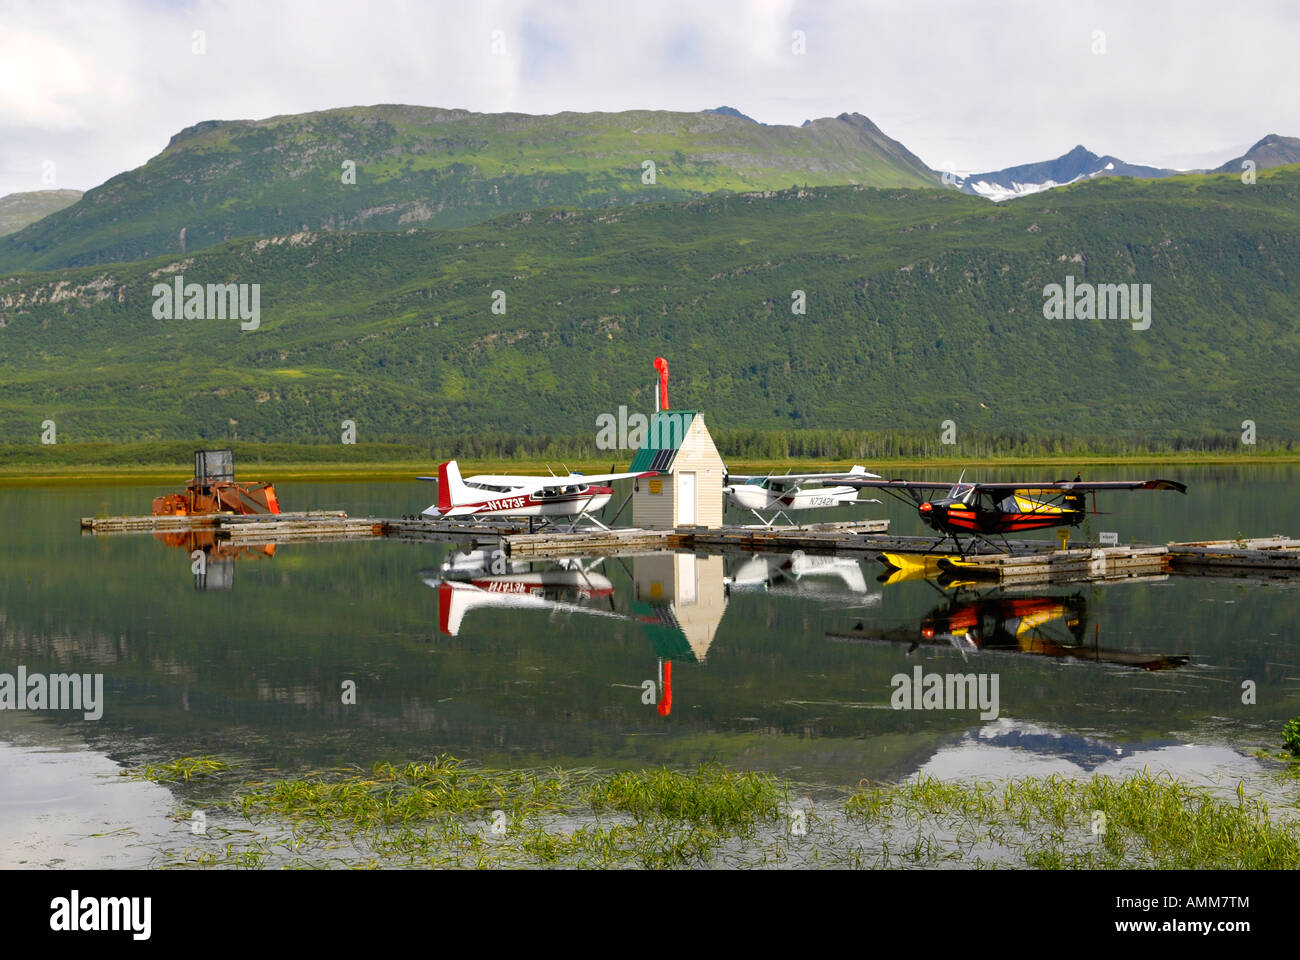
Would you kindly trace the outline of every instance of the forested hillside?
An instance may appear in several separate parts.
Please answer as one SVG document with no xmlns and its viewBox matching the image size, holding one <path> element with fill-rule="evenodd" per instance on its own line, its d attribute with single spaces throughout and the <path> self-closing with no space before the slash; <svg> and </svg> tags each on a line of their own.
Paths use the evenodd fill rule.
<svg viewBox="0 0 1300 960">
<path fill-rule="evenodd" d="M 462 229 L 364 233 L 301 232 L 269 239 L 226 243 L 192 255 L 39 274 L 0 275 L 0 427 L 4 441 L 37 440 L 42 420 L 53 419 L 66 440 L 188 438 L 332 442 L 351 418 L 361 439 L 426 443 L 430 437 L 483 431 L 589 436 L 599 414 L 651 409 L 652 358 L 669 357 L 673 405 L 704 410 L 717 428 L 845 428 L 936 433 L 947 418 L 963 431 L 1154 439 L 1190 434 L 1240 435 L 1242 420 L 1255 420 L 1261 438 L 1300 438 L 1300 167 L 1264 171 L 1253 186 L 1234 176 L 1177 177 L 1159 181 L 1101 180 L 994 207 L 957 191 L 845 188 L 778 191 L 592 211 L 553 209 L 516 214 Z M 188 283 L 260 283 L 260 327 L 243 332 L 237 319 L 156 319 L 153 288 L 179 275 Z M 1043 289 L 1069 276 L 1079 283 L 1151 284 L 1150 327 L 1137 331 L 1127 319 L 1045 320 Z M 792 313 L 792 292 L 804 291 L 807 314 Z"/>
</svg>

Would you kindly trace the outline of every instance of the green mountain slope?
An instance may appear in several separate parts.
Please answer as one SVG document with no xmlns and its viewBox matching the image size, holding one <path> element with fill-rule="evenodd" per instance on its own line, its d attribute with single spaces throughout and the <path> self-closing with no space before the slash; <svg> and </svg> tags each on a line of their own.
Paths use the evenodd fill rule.
<svg viewBox="0 0 1300 960">
<path fill-rule="evenodd" d="M 1242 156 L 1229 161 L 1209 172 L 1241 174 L 1243 161 L 1251 160 L 1258 169 L 1266 169 L 1279 166 L 1300 163 L 1300 138 L 1269 134 L 1255 144 Z"/>
<path fill-rule="evenodd" d="M 385 105 L 245 121 L 200 123 L 177 134 L 162 154 L 88 192 L 77 205 L 0 243 L 0 270 L 42 269 L 136 259 L 200 249 L 228 239 L 321 229 L 376 230 L 470 225 L 510 212 L 556 205 L 594 207 L 798 185 L 857 184 L 886 187 L 936 185 L 939 179 L 921 161 L 857 113 L 817 120 L 800 127 L 759 125 L 748 119 L 721 114 L 642 111 L 535 116 Z M 643 183 L 643 162 L 654 162 L 654 184 Z M 344 183 L 343 163 L 355 163 L 355 184 Z"/>
<path fill-rule="evenodd" d="M 76 203 L 83 196 L 81 191 L 69 189 L 57 189 L 14 193 L 0 197 L 0 236 L 11 234 L 49 215 Z"/>
<path fill-rule="evenodd" d="M 953 191 L 822 188 L 590 211 L 538 210 L 459 230 L 345 234 L 314 232 L 228 244 L 184 258 L 0 278 L 1 440 L 36 442 L 44 418 L 57 421 L 60 440 L 186 438 L 337 442 L 342 419 L 354 419 L 361 440 L 411 440 L 488 430 L 594 435 L 597 414 L 652 407 L 653 356 L 669 357 L 673 405 L 705 410 L 716 427 L 849 427 L 934 432 L 949 418 L 964 430 L 1149 438 L 1219 430 L 1238 436 L 1243 419 L 1255 420 L 1262 437 L 1300 437 L 1300 167 L 1283 167 L 1246 186 L 1236 176 L 1189 176 L 1157 181 L 1103 180 L 998 207 Z M 155 320 L 152 289 L 179 274 L 194 283 L 260 283 L 261 326 L 243 333 L 237 320 Z M 1044 320 L 1043 288 L 1069 276 L 1079 282 L 1151 284 L 1151 327 L 1135 331 L 1128 320 Z M 806 292 L 807 315 L 790 312 L 794 290 Z M 492 313 L 495 289 L 506 293 L 506 315 Z"/>
</svg>

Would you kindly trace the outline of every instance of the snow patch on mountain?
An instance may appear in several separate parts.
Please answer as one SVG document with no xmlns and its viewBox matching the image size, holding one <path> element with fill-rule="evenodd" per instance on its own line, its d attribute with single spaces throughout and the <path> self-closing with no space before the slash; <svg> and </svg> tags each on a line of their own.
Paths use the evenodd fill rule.
<svg viewBox="0 0 1300 960">
<path fill-rule="evenodd" d="M 1023 183 L 1013 181 L 1009 186 L 984 180 L 965 183 L 962 186 L 979 195 L 996 202 L 1025 196 L 1057 187 L 1074 183 L 1085 178 L 1084 173 L 1070 180 L 1059 182 L 1050 179 L 1039 183 Z"/>
</svg>

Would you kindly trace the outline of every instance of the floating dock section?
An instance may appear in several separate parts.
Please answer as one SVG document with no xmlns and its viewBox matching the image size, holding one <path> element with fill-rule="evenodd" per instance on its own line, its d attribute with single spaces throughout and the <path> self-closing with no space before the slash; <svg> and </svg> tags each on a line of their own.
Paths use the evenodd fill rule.
<svg viewBox="0 0 1300 960">
<path fill-rule="evenodd" d="M 955 578 L 968 577 L 974 580 L 985 580 L 1003 585 L 1113 580 L 1152 576 L 1170 572 L 1171 560 L 1167 546 L 1123 546 L 1057 550 L 1026 555 L 1002 554 L 970 556 L 964 560 L 953 558 L 939 560 L 938 565 L 941 570 Z"/>
<path fill-rule="evenodd" d="M 1237 576 L 1300 577 L 1300 541 L 1280 535 L 1274 537 L 1218 541 L 1176 542 L 1168 545 L 1174 569 L 1181 573 L 1221 576 Z"/>
<path fill-rule="evenodd" d="M 105 517 L 85 517 L 80 522 L 83 534 L 182 532 L 215 529 L 226 530 L 244 522 L 271 521 L 287 530 L 301 525 L 327 526 L 348 519 L 344 511 L 303 511 L 277 514 L 241 515 L 214 513 L 186 515 L 164 515 Z"/>
<path fill-rule="evenodd" d="M 945 547 L 933 538 L 889 535 L 887 519 L 788 526 L 732 525 L 719 528 L 683 527 L 666 530 L 584 528 L 570 532 L 557 524 L 536 532 L 520 521 L 481 522 L 409 518 L 351 518 L 341 511 L 310 511 L 275 515 L 220 515 L 82 518 L 83 534 L 210 532 L 218 539 L 241 545 L 390 539 L 408 542 L 448 542 L 493 547 L 520 561 L 689 550 L 717 553 L 804 552 L 875 558 L 890 552 L 930 556 L 942 572 L 954 578 L 1012 584 L 1118 580 L 1173 573 L 1199 575 L 1300 578 L 1300 540 L 1282 537 L 1119 546 L 1087 544 L 1061 549 L 1044 540 L 1011 541 L 1009 552 L 934 556 Z"/>
</svg>

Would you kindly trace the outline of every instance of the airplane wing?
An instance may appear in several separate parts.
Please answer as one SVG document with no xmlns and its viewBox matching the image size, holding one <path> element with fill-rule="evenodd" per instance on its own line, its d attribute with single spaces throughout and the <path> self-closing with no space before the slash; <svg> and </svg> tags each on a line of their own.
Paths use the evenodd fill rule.
<svg viewBox="0 0 1300 960">
<path fill-rule="evenodd" d="M 734 481 L 745 482 L 752 480 L 767 480 L 775 482 L 785 482 L 798 483 L 813 480 L 842 480 L 847 481 L 854 478 L 878 478 L 879 475 L 868 472 L 856 466 L 853 470 L 828 473 L 796 473 L 757 475 L 744 475 L 731 473 L 727 474 L 728 482 Z"/>
<path fill-rule="evenodd" d="M 1136 490 L 1173 490 L 1186 494 L 1186 486 L 1179 482 L 1162 479 L 1140 481 L 1062 481 L 1040 482 L 962 482 L 962 486 L 993 492 L 999 491 L 1032 493 L 1036 490 L 1049 491 Z M 846 485 L 862 488 L 896 488 L 910 490 L 951 490 L 956 484 L 952 482 L 939 482 L 896 480 L 862 480 L 845 478 L 842 482 Z"/>
<path fill-rule="evenodd" d="M 600 474 L 572 474 L 565 476 L 511 475 L 478 475 L 466 478 L 467 483 L 486 483 L 515 490 L 522 488 L 530 491 L 553 487 L 561 487 L 594 484 L 602 484 L 621 479 L 657 476 L 659 471 L 646 471 Z M 416 480 L 437 481 L 437 476 L 417 476 Z"/>
<path fill-rule="evenodd" d="M 660 471 L 651 470 L 649 471 L 596 474 L 571 474 L 567 479 L 570 485 L 580 483 L 605 483 L 621 479 L 650 477 L 659 475 Z"/>
<path fill-rule="evenodd" d="M 1031 493 L 1036 489 L 1046 492 L 1061 491 L 1128 490 L 1171 490 L 1186 494 L 1187 486 L 1179 482 L 1163 479 L 1153 479 L 1140 481 L 1077 481 L 976 483 L 972 484 L 978 489 L 996 492 L 1005 491 L 1021 491 Z"/>
<path fill-rule="evenodd" d="M 844 485 L 862 488 L 894 488 L 914 490 L 952 490 L 954 482 L 935 482 L 921 481 L 870 479 L 865 480 L 845 477 L 842 481 Z"/>
</svg>

